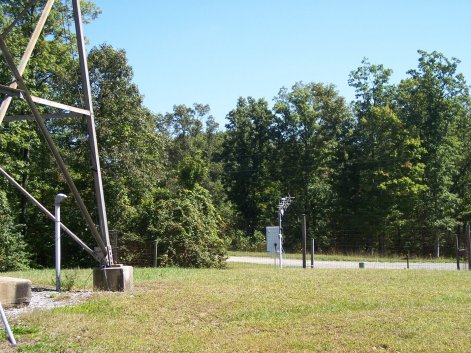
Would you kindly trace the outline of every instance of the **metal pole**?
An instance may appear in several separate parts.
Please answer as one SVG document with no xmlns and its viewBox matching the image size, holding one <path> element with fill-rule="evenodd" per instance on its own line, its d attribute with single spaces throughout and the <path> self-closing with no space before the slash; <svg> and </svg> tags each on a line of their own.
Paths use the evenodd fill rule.
<svg viewBox="0 0 471 353">
<path fill-rule="evenodd" d="M 306 254 L 307 250 L 306 231 L 306 216 L 307 215 L 303 214 L 302 231 L 302 260 L 303 268 L 306 268 Z"/>
<path fill-rule="evenodd" d="M 459 225 L 458 228 L 457 232 L 455 236 L 456 254 L 456 260 L 457 270 L 460 270 L 460 259 L 459 242 L 459 234 L 461 230 L 461 228 Z"/>
<path fill-rule="evenodd" d="M 282 241 L 282 217 L 281 208 L 278 213 L 279 215 L 279 258 L 280 270 L 283 266 L 282 257 L 282 248 L 283 250 Z"/>
<path fill-rule="evenodd" d="M 5 327 L 9 340 L 13 346 L 16 346 L 17 343 L 12 332 L 7 319 L 2 305 L 0 301 L 0 311 L 1 317 Z"/>
<path fill-rule="evenodd" d="M 68 197 L 64 194 L 60 193 L 56 195 L 54 204 L 55 206 L 55 258 L 56 280 L 56 291 L 61 292 L 60 278 L 61 274 L 61 249 L 60 228 L 61 230 L 60 223 L 61 225 L 60 218 L 60 203 Z"/>
<path fill-rule="evenodd" d="M 158 263 L 157 264 L 158 254 L 158 240 L 159 242 L 158 237 L 155 241 L 154 248 L 154 267 L 157 267 Z"/>
<path fill-rule="evenodd" d="M 314 268 L 314 264 L 315 248 L 315 240 L 313 237 L 311 240 L 311 268 Z"/>
<path fill-rule="evenodd" d="M 468 222 L 466 229 L 467 248 L 468 264 L 468 270 L 471 271 L 471 236 L 470 225 Z"/>
<path fill-rule="evenodd" d="M 277 245 L 275 242 L 274 247 L 275 247 L 274 260 L 274 267 L 276 271 L 277 263 Z"/>
<path fill-rule="evenodd" d="M 91 112 L 87 118 L 87 122 L 89 138 L 89 142 L 91 150 L 92 167 L 94 179 L 100 229 L 102 239 L 107 248 L 108 252 L 105 256 L 107 255 L 110 265 L 114 263 L 110 243 L 104 195 L 98 151 L 98 147 L 96 135 L 92 100 L 88 70 L 87 58 L 82 27 L 82 22 L 80 4 L 80 0 L 72 0 L 73 8 L 79 58 L 81 68 L 82 84 L 84 95 L 85 108 Z"/>
</svg>

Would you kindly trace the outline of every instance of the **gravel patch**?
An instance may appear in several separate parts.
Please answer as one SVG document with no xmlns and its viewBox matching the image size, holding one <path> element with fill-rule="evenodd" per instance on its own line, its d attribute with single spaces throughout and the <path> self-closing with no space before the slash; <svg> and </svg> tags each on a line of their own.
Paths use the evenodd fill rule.
<svg viewBox="0 0 471 353">
<path fill-rule="evenodd" d="M 20 307 L 5 308 L 7 318 L 15 318 L 22 314 L 38 310 L 49 310 L 54 308 L 77 305 L 87 300 L 93 293 L 93 291 L 87 291 L 67 292 L 59 293 L 51 289 L 39 288 L 32 288 L 31 299 L 30 304 L 26 306 Z"/>
</svg>

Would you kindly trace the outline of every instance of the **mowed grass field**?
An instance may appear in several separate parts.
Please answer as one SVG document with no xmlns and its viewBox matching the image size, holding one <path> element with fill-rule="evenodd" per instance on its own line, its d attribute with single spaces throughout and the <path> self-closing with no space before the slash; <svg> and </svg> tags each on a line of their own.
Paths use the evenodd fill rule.
<svg viewBox="0 0 471 353">
<path fill-rule="evenodd" d="M 231 264 L 224 270 L 184 269 L 134 269 L 135 289 L 130 293 L 96 293 L 88 301 L 77 306 L 30 313 L 11 321 L 19 347 L 11 348 L 3 335 L 0 344 L 0 351 L 31 352 L 425 352 L 471 352 L 471 272 L 350 269 L 329 270 L 275 269 L 271 266 Z M 31 278 L 35 285 L 51 285 L 52 271 L 32 271 L 2 275 Z M 90 286 L 89 270 L 79 270 L 76 284 Z"/>
</svg>

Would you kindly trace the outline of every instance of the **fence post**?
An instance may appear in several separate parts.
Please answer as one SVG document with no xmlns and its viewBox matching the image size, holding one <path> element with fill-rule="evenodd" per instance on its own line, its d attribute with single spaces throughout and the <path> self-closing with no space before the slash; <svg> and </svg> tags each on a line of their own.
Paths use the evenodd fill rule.
<svg viewBox="0 0 471 353">
<path fill-rule="evenodd" d="M 154 244 L 154 268 L 157 267 L 158 251 L 158 238 L 156 238 Z"/>
<path fill-rule="evenodd" d="M 306 233 L 306 216 L 307 215 L 303 214 L 302 231 L 302 262 L 303 268 L 306 268 L 306 255 L 307 251 L 306 246 L 307 248 Z"/>
<path fill-rule="evenodd" d="M 456 235 L 456 243 L 455 241 L 456 249 L 456 260 L 457 270 L 460 270 L 460 259 L 459 242 L 459 234 L 461 229 L 460 228 L 462 227 L 458 227 L 458 229 Z"/>
<path fill-rule="evenodd" d="M 276 271 L 277 265 L 277 243 L 274 244 L 275 249 L 274 256 L 274 267 Z"/>
<path fill-rule="evenodd" d="M 468 264 L 468 270 L 470 270 L 471 272 L 471 239 L 470 224 L 468 223 L 466 227 L 466 238 L 467 246 Z"/>
<path fill-rule="evenodd" d="M 314 250 L 315 242 L 314 238 L 312 238 L 311 245 L 311 268 L 314 268 Z"/>
</svg>

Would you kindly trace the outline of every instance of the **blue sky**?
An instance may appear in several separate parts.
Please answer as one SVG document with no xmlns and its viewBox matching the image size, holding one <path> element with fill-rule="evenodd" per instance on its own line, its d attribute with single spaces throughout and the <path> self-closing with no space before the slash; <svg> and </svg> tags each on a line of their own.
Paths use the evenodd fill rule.
<svg viewBox="0 0 471 353">
<path fill-rule="evenodd" d="M 291 87 L 296 81 L 332 83 L 349 102 L 355 97 L 347 82 L 349 73 L 360 65 L 362 58 L 367 57 L 373 64 L 381 64 L 394 70 L 393 81 L 397 82 L 406 76 L 406 71 L 417 66 L 418 50 L 439 51 L 449 58 L 454 57 L 462 60 L 459 69 L 471 85 L 471 0 L 355 0 L 165 0 L 93 0 L 102 10 L 100 17 L 84 28 L 91 47 L 105 42 L 116 48 L 124 48 L 135 75 L 134 80 L 145 97 L 144 104 L 156 114 L 171 111 L 174 104 L 206 103 L 210 105 L 212 114 L 223 128 L 226 114 L 235 107 L 239 96 L 267 99 L 270 103 L 281 87 Z"/>
</svg>

